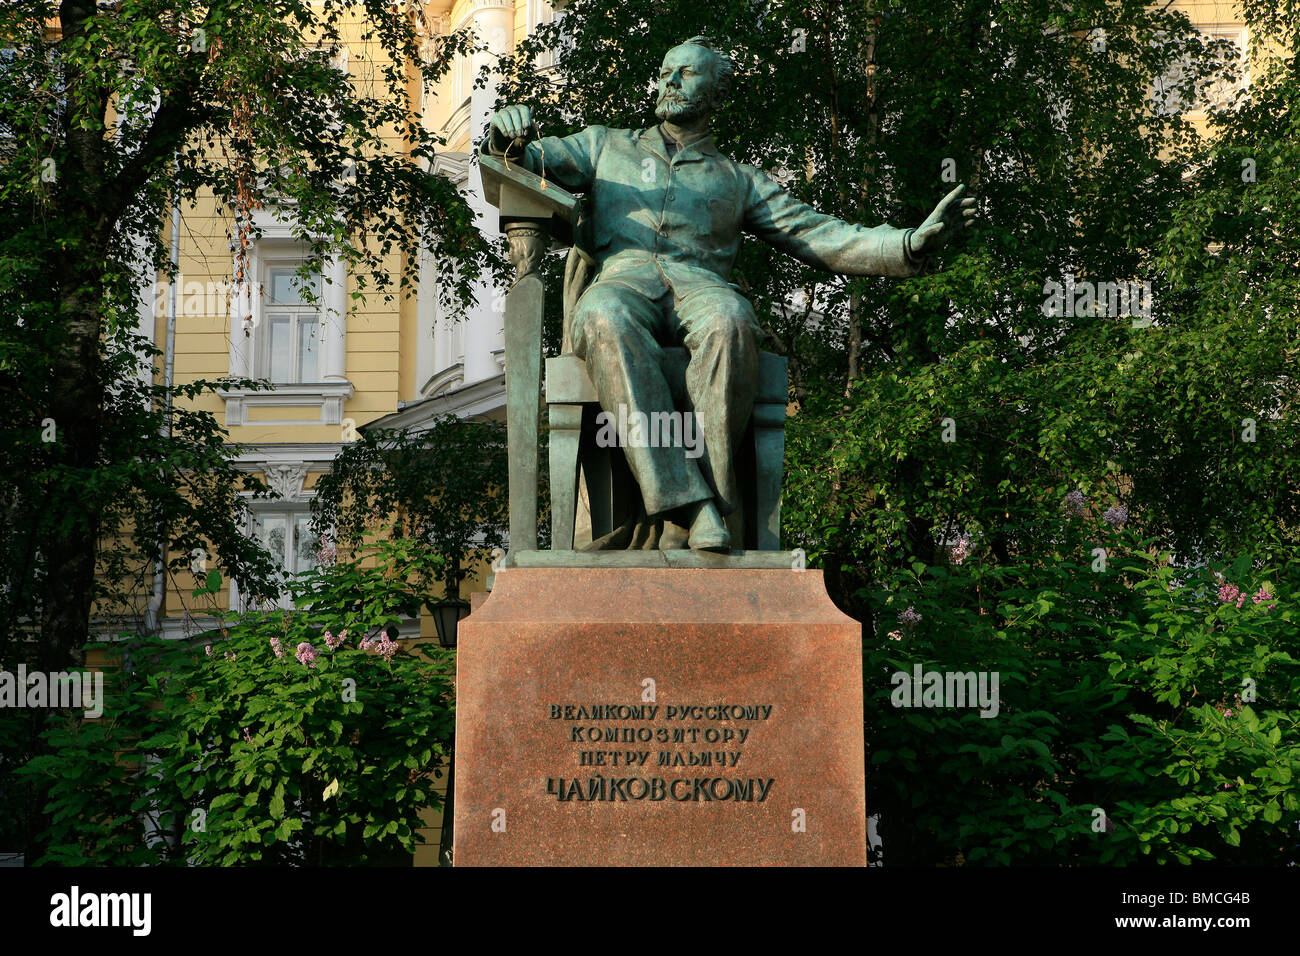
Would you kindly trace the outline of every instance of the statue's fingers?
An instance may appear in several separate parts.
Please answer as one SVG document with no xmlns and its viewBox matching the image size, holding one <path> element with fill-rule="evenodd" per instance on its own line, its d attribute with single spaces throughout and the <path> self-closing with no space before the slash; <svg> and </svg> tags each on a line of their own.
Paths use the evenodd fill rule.
<svg viewBox="0 0 1300 956">
<path fill-rule="evenodd" d="M 941 223 L 935 223 L 930 225 L 924 226 L 918 229 L 914 236 L 914 244 L 923 244 L 927 243 L 941 234 L 945 226 Z"/>
<path fill-rule="evenodd" d="M 519 138 L 522 134 L 523 130 L 522 113 L 522 107 L 517 106 L 509 107 L 510 127 L 510 135 L 514 138 Z"/>
<path fill-rule="evenodd" d="M 944 197 L 939 204 L 941 208 L 949 205 L 957 200 L 962 194 L 966 188 L 964 184 L 959 184 Z"/>
</svg>

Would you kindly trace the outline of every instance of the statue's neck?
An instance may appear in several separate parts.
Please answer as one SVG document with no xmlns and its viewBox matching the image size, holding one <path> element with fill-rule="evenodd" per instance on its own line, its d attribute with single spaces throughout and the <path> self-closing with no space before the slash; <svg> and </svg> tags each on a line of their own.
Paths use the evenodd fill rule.
<svg viewBox="0 0 1300 956">
<path fill-rule="evenodd" d="M 703 118 L 695 123 L 687 125 L 681 125 L 665 120 L 660 124 L 664 134 L 683 147 L 710 134 L 710 131 L 707 118 Z"/>
</svg>

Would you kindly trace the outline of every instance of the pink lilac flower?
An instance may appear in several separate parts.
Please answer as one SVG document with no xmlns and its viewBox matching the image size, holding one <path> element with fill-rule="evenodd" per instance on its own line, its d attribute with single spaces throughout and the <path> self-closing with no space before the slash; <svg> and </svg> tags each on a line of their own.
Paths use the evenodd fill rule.
<svg viewBox="0 0 1300 956">
<path fill-rule="evenodd" d="M 233 661 L 237 659 L 237 653 L 227 651 L 224 654 L 225 659 L 228 660 Z"/>
<path fill-rule="evenodd" d="M 386 632 L 376 646 L 376 649 L 379 654 L 384 657 L 386 661 L 391 661 L 392 658 L 399 649 L 399 644 L 388 637 Z"/>
<path fill-rule="evenodd" d="M 212 644 L 211 646 L 210 644 L 205 646 L 205 651 L 207 656 L 212 656 L 213 652 Z"/>
<path fill-rule="evenodd" d="M 301 664 L 314 669 L 317 653 L 310 642 L 301 642 L 297 647 L 295 656 Z"/>
<path fill-rule="evenodd" d="M 318 563 L 327 565 L 335 563 L 337 555 L 337 546 L 332 542 L 330 542 L 326 535 L 322 534 L 319 539 L 319 547 L 317 551 Z"/>
<path fill-rule="evenodd" d="M 967 534 L 961 534 L 956 543 L 951 550 L 950 555 L 954 564 L 959 565 L 969 556 L 970 537 Z"/>
<path fill-rule="evenodd" d="M 243 738 L 246 742 L 251 743 L 252 739 L 248 727 L 243 727 Z"/>
<path fill-rule="evenodd" d="M 1230 707 L 1224 711 L 1224 717 L 1230 717 L 1234 716 L 1234 712 Z"/>
<path fill-rule="evenodd" d="M 1258 604 L 1269 601 L 1274 597 L 1262 585 L 1259 590 L 1253 597 L 1253 603 Z M 1267 605 L 1266 610 L 1272 610 L 1276 605 L 1274 602 Z"/>
<path fill-rule="evenodd" d="M 913 626 L 922 619 L 922 615 L 916 612 L 913 606 L 909 606 L 908 608 L 899 614 L 899 622 L 905 625 Z"/>
<path fill-rule="evenodd" d="M 359 648 L 364 651 L 368 651 L 375 647 L 379 644 L 379 641 L 370 637 L 364 637 L 359 644 Z"/>
<path fill-rule="evenodd" d="M 1218 593 L 1221 601 L 1225 603 L 1235 603 L 1238 608 L 1242 607 L 1247 599 L 1247 595 L 1241 591 L 1237 586 L 1225 582 L 1220 588 Z"/>
<path fill-rule="evenodd" d="M 323 639 L 329 649 L 334 650 L 338 648 L 343 642 L 346 632 L 343 633 L 336 637 L 328 630 L 324 632 Z"/>
<path fill-rule="evenodd" d="M 1085 509 L 1086 499 L 1080 490 L 1075 489 L 1067 494 L 1064 501 L 1066 510 L 1075 515 L 1082 515 Z"/>
<path fill-rule="evenodd" d="M 902 632 L 898 630 L 890 631 L 887 636 L 891 640 L 900 641 L 903 637 Z"/>
<path fill-rule="evenodd" d="M 1103 514 L 1103 520 L 1114 527 L 1118 527 L 1124 524 L 1128 519 L 1128 511 L 1126 506 L 1122 505 L 1118 505 L 1108 508 Z"/>
<path fill-rule="evenodd" d="M 281 642 L 278 638 L 272 637 L 270 640 L 271 647 L 276 658 L 279 659 L 283 657 L 283 650 Z"/>
</svg>

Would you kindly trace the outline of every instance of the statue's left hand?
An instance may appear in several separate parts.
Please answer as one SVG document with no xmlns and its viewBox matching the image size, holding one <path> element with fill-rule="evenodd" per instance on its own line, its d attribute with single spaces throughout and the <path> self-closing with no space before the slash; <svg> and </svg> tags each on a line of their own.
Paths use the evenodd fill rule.
<svg viewBox="0 0 1300 956">
<path fill-rule="evenodd" d="M 965 188 L 963 184 L 958 186 L 942 199 L 927 219 L 908 237 L 908 253 L 916 259 L 939 251 L 955 236 L 975 219 L 975 198 L 962 198 Z"/>
</svg>

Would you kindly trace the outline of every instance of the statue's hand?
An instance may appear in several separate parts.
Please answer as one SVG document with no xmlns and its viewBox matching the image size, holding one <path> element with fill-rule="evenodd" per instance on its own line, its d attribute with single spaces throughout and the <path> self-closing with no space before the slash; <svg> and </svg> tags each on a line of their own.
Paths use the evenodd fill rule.
<svg viewBox="0 0 1300 956">
<path fill-rule="evenodd" d="M 964 184 L 958 186 L 942 199 L 935 209 L 920 227 L 911 233 L 908 239 L 908 254 L 916 259 L 939 251 L 955 236 L 975 219 L 975 198 L 961 198 L 965 190 Z"/>
<path fill-rule="evenodd" d="M 537 136 L 537 129 L 530 107 L 525 105 L 513 105 L 504 108 L 494 114 L 491 120 L 492 144 L 494 151 L 515 155 L 524 144 Z"/>
</svg>

